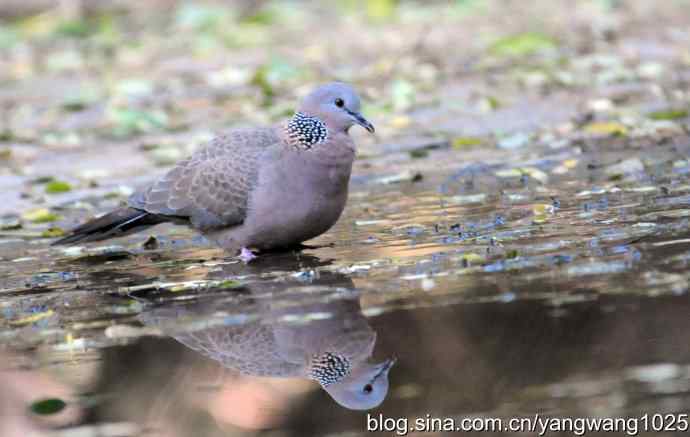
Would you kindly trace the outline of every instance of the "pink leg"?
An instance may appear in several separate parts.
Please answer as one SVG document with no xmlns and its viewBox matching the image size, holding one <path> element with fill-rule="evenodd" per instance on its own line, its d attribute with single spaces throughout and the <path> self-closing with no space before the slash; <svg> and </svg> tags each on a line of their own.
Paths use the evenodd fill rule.
<svg viewBox="0 0 690 437">
<path fill-rule="evenodd" d="M 244 247 L 243 247 L 240 252 L 239 257 L 245 264 L 247 264 L 257 257 L 252 251 Z"/>
</svg>

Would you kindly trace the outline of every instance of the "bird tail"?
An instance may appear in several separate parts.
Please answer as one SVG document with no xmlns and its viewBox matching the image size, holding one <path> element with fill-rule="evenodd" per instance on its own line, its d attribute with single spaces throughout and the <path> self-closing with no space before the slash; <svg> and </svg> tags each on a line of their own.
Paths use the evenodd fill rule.
<svg viewBox="0 0 690 437">
<path fill-rule="evenodd" d="M 51 245 L 65 245 L 88 242 L 99 241 L 134 233 L 154 225 L 164 222 L 165 220 L 159 216 L 145 211 L 133 208 L 122 208 L 111 212 L 103 216 L 83 224 L 74 229 L 66 236 L 52 243 Z"/>
</svg>

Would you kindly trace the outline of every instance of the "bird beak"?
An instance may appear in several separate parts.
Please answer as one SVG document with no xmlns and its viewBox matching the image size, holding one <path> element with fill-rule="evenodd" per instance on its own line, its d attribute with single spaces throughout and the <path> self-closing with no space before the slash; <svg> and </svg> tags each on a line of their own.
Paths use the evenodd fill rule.
<svg viewBox="0 0 690 437">
<path fill-rule="evenodd" d="M 398 360 L 395 358 L 390 358 L 385 361 L 377 366 L 377 372 L 373 379 L 375 379 L 383 375 L 386 375 L 396 362 Z"/>
<path fill-rule="evenodd" d="M 348 114 L 352 116 L 356 124 L 360 125 L 361 126 L 371 133 L 375 133 L 375 129 L 374 126 L 359 113 L 353 111 L 347 110 Z"/>
</svg>

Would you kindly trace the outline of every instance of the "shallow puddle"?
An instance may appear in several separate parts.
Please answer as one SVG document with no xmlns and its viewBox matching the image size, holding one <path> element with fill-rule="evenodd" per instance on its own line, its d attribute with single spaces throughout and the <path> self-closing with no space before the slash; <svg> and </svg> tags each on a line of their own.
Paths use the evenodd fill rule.
<svg viewBox="0 0 690 437">
<path fill-rule="evenodd" d="M 0 435 L 25 435 L 27 429 L 49 430 L 51 437 L 209 436 L 234 435 L 355 436 L 386 423 L 384 434 L 440 435 L 437 420 L 477 418 L 638 418 L 638 435 L 682 434 L 690 403 L 690 269 L 690 225 L 689 8 L 682 2 L 580 1 L 333 2 L 340 7 L 281 0 L 247 3 L 246 11 L 234 11 L 235 2 L 58 2 L 68 6 L 8 20 L 0 3 L 0 305 Z M 286 116 L 311 84 L 335 80 L 351 81 L 362 94 L 363 112 L 376 126 L 376 136 L 352 129 L 358 148 L 346 211 L 332 229 L 299 250 L 262 254 L 247 266 L 186 228 L 163 224 L 142 234 L 90 246 L 50 247 L 51 240 L 85 219 L 119 206 L 137 186 L 145 184 L 218 132 L 238 126 L 274 123 Z M 65 22 L 70 5 L 86 9 Z M 418 418 L 427 429 L 409 430 Z"/>
<path fill-rule="evenodd" d="M 156 228 L 156 245 L 145 244 L 146 235 L 115 241 L 116 247 L 48 248 L 43 240 L 4 240 L 3 254 L 22 253 L 2 265 L 2 340 L 20 369 L 57 374 L 77 388 L 67 404 L 82 411 L 84 424 L 114 427 L 127 435 L 192 435 L 197 426 L 252 433 L 252 429 L 273 428 L 292 435 L 364 432 L 367 415 L 355 410 L 377 406 L 370 417 L 414 420 L 418 417 L 519 417 L 531 415 L 624 417 L 685 411 L 690 400 L 689 300 L 686 269 L 690 253 L 688 225 L 690 186 L 683 161 L 670 162 L 661 153 L 643 169 L 614 180 L 588 165 L 592 157 L 562 157 L 518 164 L 480 165 L 457 162 L 455 170 L 421 170 L 422 179 L 380 184 L 383 174 L 354 180 L 348 210 L 333 230 L 298 251 L 266 254 L 246 266 L 178 227 Z M 453 152 L 438 150 L 426 158 L 447 163 Z M 419 167 L 415 159 L 400 163 L 400 173 Z M 646 169 L 667 166 L 656 176 Z"/>
</svg>

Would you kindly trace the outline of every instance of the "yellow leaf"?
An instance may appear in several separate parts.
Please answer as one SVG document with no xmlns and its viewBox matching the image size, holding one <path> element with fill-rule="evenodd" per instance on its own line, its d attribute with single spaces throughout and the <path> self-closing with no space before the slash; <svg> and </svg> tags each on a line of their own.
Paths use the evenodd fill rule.
<svg viewBox="0 0 690 437">
<path fill-rule="evenodd" d="M 508 168 L 510 169 L 505 169 L 497 170 L 494 175 L 500 178 L 512 178 L 519 177 L 523 176 L 523 172 L 519 169 L 513 168 Z"/>
<path fill-rule="evenodd" d="M 460 149 L 467 148 L 473 146 L 482 145 L 482 139 L 475 137 L 457 137 L 452 142 L 452 147 L 455 149 Z"/>
<path fill-rule="evenodd" d="M 594 122 L 587 125 L 584 129 L 587 133 L 600 136 L 621 136 L 626 135 L 628 131 L 626 127 L 620 123 L 616 122 Z"/>
<path fill-rule="evenodd" d="M 568 159 L 564 161 L 563 164 L 567 169 L 572 169 L 576 167 L 578 162 L 578 160 L 576 159 Z"/>
<path fill-rule="evenodd" d="M 397 116 L 392 119 L 390 123 L 391 127 L 393 127 L 399 129 L 404 128 L 410 125 L 411 121 L 411 119 L 407 116 Z"/>
<path fill-rule="evenodd" d="M 397 6 L 397 0 L 368 0 L 366 3 L 366 8 L 367 14 L 371 19 L 378 20 L 383 20 L 391 18 L 394 14 Z"/>
<path fill-rule="evenodd" d="M 555 49 L 557 45 L 555 41 L 547 35 L 534 32 L 529 32 L 508 36 L 500 39 L 495 42 L 489 47 L 489 51 L 496 55 L 518 57 L 527 56 L 538 52 Z"/>
<path fill-rule="evenodd" d="M 34 37 L 49 35 L 55 28 L 59 19 L 55 14 L 47 13 L 41 13 L 30 17 L 20 21 L 19 26 L 20 29 L 23 34 L 29 37 Z"/>
<path fill-rule="evenodd" d="M 554 213 L 554 209 L 553 205 L 549 204 L 534 204 L 533 207 L 533 212 L 534 216 L 532 220 L 533 224 L 542 224 L 548 221 L 550 216 Z"/>
<path fill-rule="evenodd" d="M 24 325 L 36 322 L 40 320 L 51 316 L 54 314 L 53 310 L 49 310 L 44 312 L 33 314 L 30 316 L 25 317 L 20 319 L 12 320 L 9 323 L 16 326 L 19 325 Z"/>
<path fill-rule="evenodd" d="M 533 213 L 536 215 L 550 214 L 553 213 L 554 209 L 553 205 L 549 204 L 535 204 L 533 207 Z"/>
<path fill-rule="evenodd" d="M 45 208 L 41 208 L 39 209 L 35 209 L 27 212 L 22 215 L 22 218 L 25 220 L 36 223 L 46 223 L 56 221 L 60 219 L 60 216 L 56 214 L 51 212 Z"/>
<path fill-rule="evenodd" d="M 548 181 L 548 175 L 540 169 L 532 167 L 527 167 L 520 169 L 524 175 L 527 175 L 534 179 L 543 184 Z"/>
<path fill-rule="evenodd" d="M 485 258 L 475 253 L 465 253 L 459 258 L 469 264 L 476 264 L 484 262 Z"/>
<path fill-rule="evenodd" d="M 40 233 L 42 234 L 40 235 L 45 238 L 55 238 L 64 236 L 66 234 L 64 230 L 60 228 L 56 227 L 52 227 Z"/>
</svg>

